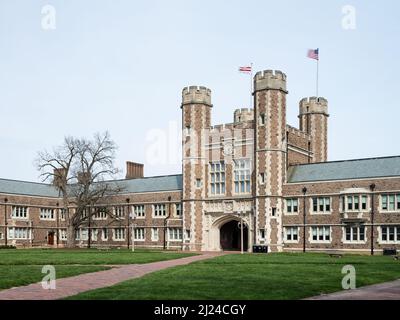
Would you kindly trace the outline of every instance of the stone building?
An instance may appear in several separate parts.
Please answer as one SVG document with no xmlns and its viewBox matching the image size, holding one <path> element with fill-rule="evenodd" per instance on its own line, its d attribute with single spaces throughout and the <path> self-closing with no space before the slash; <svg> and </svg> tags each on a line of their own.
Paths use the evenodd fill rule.
<svg viewBox="0 0 400 320">
<path fill-rule="evenodd" d="M 328 162 L 328 101 L 321 97 L 304 98 L 299 103 L 299 129 L 286 124 L 287 93 L 286 74 L 268 70 L 256 74 L 254 78 L 254 109 L 239 109 L 235 111 L 232 124 L 211 125 L 212 108 L 211 89 L 195 86 L 184 88 L 182 94 L 182 127 L 183 137 L 182 174 L 157 177 L 143 177 L 143 165 L 127 162 L 127 179 L 115 181 L 124 191 L 112 199 L 111 208 L 117 218 L 112 220 L 100 213 L 92 219 L 92 224 L 76 231 L 76 244 L 85 247 L 90 239 L 92 246 L 140 247 L 207 251 L 240 250 L 242 243 L 245 250 L 251 251 L 253 245 L 267 245 L 270 251 L 320 251 L 381 252 L 386 248 L 400 248 L 400 156 Z M 53 185 L 0 179 L 0 244 L 61 247 L 66 243 L 65 220 L 60 206 L 61 198 Z"/>
</svg>

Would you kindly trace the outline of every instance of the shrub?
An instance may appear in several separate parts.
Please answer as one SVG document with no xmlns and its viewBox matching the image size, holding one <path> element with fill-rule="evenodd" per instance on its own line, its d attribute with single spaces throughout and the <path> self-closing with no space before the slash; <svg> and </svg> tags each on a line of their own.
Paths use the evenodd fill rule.
<svg viewBox="0 0 400 320">
<path fill-rule="evenodd" d="M 16 249 L 16 247 L 14 246 L 9 245 L 5 246 L 6 245 L 0 245 L 0 250 L 3 249 Z"/>
</svg>

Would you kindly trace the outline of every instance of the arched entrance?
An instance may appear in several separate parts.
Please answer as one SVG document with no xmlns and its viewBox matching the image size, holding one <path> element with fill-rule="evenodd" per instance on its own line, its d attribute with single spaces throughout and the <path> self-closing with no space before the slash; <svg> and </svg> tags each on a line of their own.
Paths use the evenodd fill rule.
<svg viewBox="0 0 400 320">
<path fill-rule="evenodd" d="M 240 222 L 236 220 L 231 220 L 220 227 L 220 243 L 222 250 L 233 250 L 237 251 L 241 250 L 241 233 Z M 243 229 L 243 250 L 246 251 L 248 250 L 248 229 L 245 223 Z"/>
</svg>

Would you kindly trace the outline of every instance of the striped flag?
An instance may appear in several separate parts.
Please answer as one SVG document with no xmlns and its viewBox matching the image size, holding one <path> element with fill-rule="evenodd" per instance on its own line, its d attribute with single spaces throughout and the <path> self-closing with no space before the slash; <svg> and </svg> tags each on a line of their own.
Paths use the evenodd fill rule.
<svg viewBox="0 0 400 320">
<path fill-rule="evenodd" d="M 244 67 L 239 67 L 239 72 L 249 74 L 253 73 L 252 72 L 252 67 L 250 66 L 242 66 Z"/>
<path fill-rule="evenodd" d="M 308 50 L 308 52 L 307 57 L 312 59 L 319 60 L 319 49 L 312 49 Z"/>
</svg>

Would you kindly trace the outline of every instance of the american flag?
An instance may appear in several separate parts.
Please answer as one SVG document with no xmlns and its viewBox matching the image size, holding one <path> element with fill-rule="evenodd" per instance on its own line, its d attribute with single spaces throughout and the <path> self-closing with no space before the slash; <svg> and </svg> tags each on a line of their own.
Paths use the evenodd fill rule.
<svg viewBox="0 0 400 320">
<path fill-rule="evenodd" d="M 242 67 L 239 67 L 239 72 L 250 74 L 251 74 L 252 70 L 252 67 L 250 66 L 246 66 Z"/>
<path fill-rule="evenodd" d="M 312 59 L 319 60 L 319 49 L 312 49 L 308 50 L 308 52 L 307 57 Z"/>
</svg>

